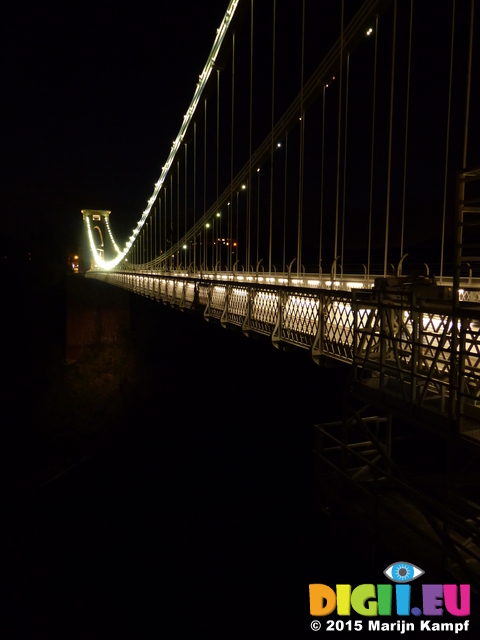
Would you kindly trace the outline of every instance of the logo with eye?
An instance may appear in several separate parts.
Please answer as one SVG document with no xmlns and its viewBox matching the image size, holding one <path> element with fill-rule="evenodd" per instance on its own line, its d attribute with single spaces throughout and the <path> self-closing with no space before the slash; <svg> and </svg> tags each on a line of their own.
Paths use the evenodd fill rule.
<svg viewBox="0 0 480 640">
<path fill-rule="evenodd" d="M 424 571 L 418 567 L 408 562 L 397 562 L 390 565 L 384 570 L 384 574 L 392 581 L 398 583 L 407 583 L 412 581 L 424 574 Z"/>
</svg>

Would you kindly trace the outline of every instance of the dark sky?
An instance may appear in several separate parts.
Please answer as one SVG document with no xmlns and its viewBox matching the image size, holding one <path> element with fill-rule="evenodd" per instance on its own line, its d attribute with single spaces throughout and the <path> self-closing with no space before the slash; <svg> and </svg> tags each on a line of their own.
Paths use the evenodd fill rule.
<svg viewBox="0 0 480 640">
<path fill-rule="evenodd" d="M 111 209 L 113 231 L 122 246 L 146 205 L 177 134 L 229 0 L 157 2 L 135 2 L 122 6 L 110 1 L 69 3 L 49 1 L 33 5 L 22 0 L 4 5 L 0 29 L 2 115 L 0 201 L 2 221 L 1 252 L 49 245 L 57 252 L 77 251 L 82 233 L 81 208 Z M 410 206 L 410 235 L 415 237 L 417 220 L 424 219 L 423 232 L 428 233 L 429 223 L 424 213 L 431 206 L 437 216 L 441 214 L 441 198 L 432 205 L 434 187 L 442 195 L 444 135 L 447 99 L 451 1 L 442 0 L 434 17 L 428 13 L 429 2 L 415 2 L 414 64 L 412 81 L 409 183 L 406 191 Z M 367 98 L 364 116 L 355 92 L 370 96 L 370 71 L 364 88 L 361 57 L 352 66 L 350 109 L 355 108 L 357 118 L 349 117 L 349 145 L 357 141 L 363 155 L 369 144 L 371 112 Z M 406 38 L 399 42 L 394 134 L 396 178 L 402 173 L 406 61 Z M 378 122 L 377 144 L 386 148 L 390 63 L 390 30 L 388 16 L 381 37 L 385 39 L 379 65 L 384 101 L 383 130 Z M 453 76 L 458 103 L 451 118 L 458 130 L 452 137 L 452 178 L 459 165 L 463 133 L 464 93 L 462 73 Z M 338 34 L 338 2 L 320 3 L 307 0 L 310 24 L 323 22 L 328 32 Z M 278 43 L 278 71 L 277 91 L 280 95 L 284 76 L 298 74 L 298 62 L 289 63 L 290 49 L 301 41 L 294 37 Z M 471 122 L 476 122 L 476 137 L 472 136 L 470 162 L 478 162 L 478 125 L 477 118 L 479 85 L 478 38 L 476 42 Z M 458 3 L 458 63 L 465 67 L 469 1 Z M 331 137 L 330 165 L 334 195 L 336 156 L 336 108 L 327 107 L 332 111 L 327 135 Z M 324 38 L 307 40 L 307 61 L 323 47 L 329 50 Z M 366 194 L 369 178 L 348 167 L 349 187 L 357 181 Z M 292 12 L 284 11 L 283 20 L 299 31 L 300 1 Z M 408 4 L 399 2 L 399 28 L 408 28 Z M 380 175 L 385 169 L 385 148 L 376 154 Z M 347 0 L 346 6 L 350 13 L 358 8 L 358 0 Z M 399 205 L 401 180 L 397 179 L 394 207 Z M 316 126 L 318 138 L 320 111 L 312 111 Z M 257 2 L 257 11 L 264 9 L 271 3 Z M 348 158 L 357 161 L 356 151 L 351 147 Z M 355 244 L 356 225 L 349 222 Z M 346 208 L 357 214 L 350 198 Z M 358 166 L 369 169 L 369 157 Z M 268 98 L 264 112 L 269 115 Z M 438 132 L 432 128 L 438 119 Z M 476 33 L 480 21 L 476 16 Z"/>
<path fill-rule="evenodd" d="M 140 216 L 179 128 L 212 45 L 216 31 L 228 5 L 227 0 L 211 0 L 207 3 L 178 0 L 174 2 L 134 2 L 121 6 L 115 2 L 46 2 L 37 4 L 20 0 L 3 5 L 0 34 L 2 112 L 0 201 L 4 244 L 11 250 L 31 236 L 36 244 L 49 237 L 75 251 L 81 232 L 81 208 L 110 208 L 118 222 L 132 225 Z"/>
</svg>

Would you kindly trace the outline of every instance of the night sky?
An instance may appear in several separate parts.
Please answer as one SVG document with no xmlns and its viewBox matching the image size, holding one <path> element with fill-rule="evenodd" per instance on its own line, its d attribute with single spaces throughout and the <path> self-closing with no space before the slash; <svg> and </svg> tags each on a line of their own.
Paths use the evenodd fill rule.
<svg viewBox="0 0 480 640">
<path fill-rule="evenodd" d="M 2 223 L 1 250 L 6 258 L 42 251 L 61 259 L 81 248 L 82 228 L 81 208 L 111 209 L 113 233 L 121 247 L 140 217 L 177 134 L 228 4 L 225 0 L 202 3 L 182 0 L 159 3 L 132 3 L 121 9 L 113 2 L 67 4 L 52 2 L 36 6 L 21 2 L 7 4 L 0 27 L 2 101 L 1 188 Z M 432 224 L 429 216 L 441 216 L 441 206 L 445 120 L 448 80 L 448 51 L 451 3 L 446 0 L 438 4 L 439 12 L 430 20 L 427 2 L 416 3 L 414 35 L 407 199 L 410 218 L 406 232 L 411 240 L 428 239 Z M 362 106 L 356 96 L 371 94 L 371 70 L 353 61 L 351 85 L 349 145 L 366 151 L 362 160 L 355 148 L 349 150 L 347 210 L 351 210 L 347 233 L 355 249 L 358 214 L 356 198 L 359 191 L 365 203 L 368 195 L 369 139 L 371 111 L 368 101 Z M 454 80 L 455 102 L 452 113 L 451 160 L 448 204 L 451 210 L 454 190 L 453 176 L 461 161 L 464 80 L 469 2 L 457 3 L 457 43 Z M 376 185 L 380 192 L 376 214 L 383 219 L 386 157 L 390 25 L 388 17 L 380 37 L 379 96 L 385 108 L 377 126 Z M 312 62 L 332 45 L 328 38 L 338 33 L 339 4 L 306 2 L 309 25 L 320 30 L 306 41 L 306 79 L 313 68 Z M 277 41 L 277 94 L 280 101 L 287 74 L 294 77 L 298 92 L 300 12 L 282 11 L 283 2 L 278 2 L 280 19 L 292 28 Z M 398 44 L 395 103 L 393 208 L 398 208 L 401 192 L 406 63 L 406 38 Z M 336 160 L 336 109 L 327 104 L 331 111 L 327 129 L 327 198 L 333 208 Z M 258 100 L 257 119 L 269 114 L 268 92 L 263 83 L 254 88 Z M 469 164 L 478 162 L 479 125 L 472 116 Z M 319 211 L 318 168 L 312 165 L 311 173 L 316 192 L 312 199 L 306 193 L 305 206 Z M 475 48 L 472 105 L 473 115 L 479 98 L 478 58 Z M 270 38 L 267 32 L 255 55 L 269 66 Z M 308 122 L 316 121 L 316 130 L 308 136 L 318 149 L 320 114 L 317 104 Z M 408 6 L 399 4 L 399 29 L 408 27 Z M 306 228 L 306 238 L 318 237 L 316 217 L 313 225 Z M 359 5 L 351 0 L 346 2 L 346 21 Z M 239 113 L 249 107 L 245 92 L 237 107 Z M 271 7 L 259 2 L 256 15 Z M 441 226 L 437 219 L 434 225 L 437 237 Z M 292 221 L 298 206 L 292 201 Z M 293 183 L 290 194 L 299 189 Z M 399 233 L 395 221 L 392 233 Z"/>
<path fill-rule="evenodd" d="M 209 1 L 208 6 L 187 0 L 172 2 L 132 3 L 121 8 L 114 2 L 78 3 L 47 2 L 37 6 L 27 2 L 9 3 L 4 7 L 0 29 L 2 103 L 1 186 L 2 226 L 2 251 L 15 252 L 17 247 L 49 242 L 52 250 L 77 251 L 82 230 L 81 208 L 103 208 L 112 210 L 119 237 L 126 223 L 128 230 L 140 216 L 179 128 L 227 5 L 225 0 Z"/>
</svg>

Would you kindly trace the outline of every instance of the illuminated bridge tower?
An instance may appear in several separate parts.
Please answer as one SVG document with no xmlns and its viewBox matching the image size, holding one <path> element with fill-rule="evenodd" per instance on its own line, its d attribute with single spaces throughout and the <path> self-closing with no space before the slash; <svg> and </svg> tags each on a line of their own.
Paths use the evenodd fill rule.
<svg viewBox="0 0 480 640">
<path fill-rule="evenodd" d="M 109 220 L 110 211 L 102 210 L 94 210 L 86 209 L 82 211 L 84 221 L 86 225 L 90 243 L 91 253 L 91 269 L 102 266 L 105 260 L 109 257 L 114 257 L 112 256 L 121 252 L 116 244 L 111 231 Z M 107 255 L 105 254 L 107 239 L 109 239 L 111 248 L 107 249 Z"/>
</svg>

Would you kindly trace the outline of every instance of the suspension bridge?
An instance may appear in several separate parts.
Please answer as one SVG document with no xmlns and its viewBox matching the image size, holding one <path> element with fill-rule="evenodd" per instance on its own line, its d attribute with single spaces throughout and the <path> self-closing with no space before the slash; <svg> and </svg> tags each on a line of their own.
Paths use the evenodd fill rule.
<svg viewBox="0 0 480 640">
<path fill-rule="evenodd" d="M 206 320 L 268 336 L 275 347 L 305 349 L 317 363 L 350 367 L 347 417 L 339 423 L 318 426 L 317 461 L 321 507 L 332 509 L 342 493 L 343 511 L 355 519 L 379 502 L 417 532 L 453 571 L 479 583 L 480 554 L 478 480 L 480 441 L 480 164 L 478 20 L 474 16 L 474 2 L 444 2 L 433 10 L 427 1 L 373 0 L 331 3 L 300 2 L 231 0 L 170 152 L 144 211 L 124 244 L 113 239 L 109 211 L 86 209 L 82 211 L 91 249 L 92 267 L 86 275 L 180 309 L 201 313 Z M 392 454 L 392 415 L 431 433 L 446 444 L 444 476 L 435 483 L 403 476 Z"/>
</svg>

